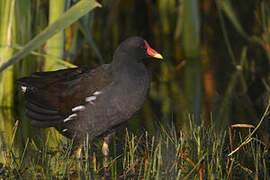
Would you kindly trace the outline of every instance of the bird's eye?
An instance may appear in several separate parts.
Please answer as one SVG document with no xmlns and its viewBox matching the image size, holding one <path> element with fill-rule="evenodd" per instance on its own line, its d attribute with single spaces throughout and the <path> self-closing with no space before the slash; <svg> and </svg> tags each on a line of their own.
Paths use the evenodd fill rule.
<svg viewBox="0 0 270 180">
<path fill-rule="evenodd" d="M 137 47 L 143 49 L 145 49 L 145 46 L 142 44 L 137 44 Z"/>
</svg>

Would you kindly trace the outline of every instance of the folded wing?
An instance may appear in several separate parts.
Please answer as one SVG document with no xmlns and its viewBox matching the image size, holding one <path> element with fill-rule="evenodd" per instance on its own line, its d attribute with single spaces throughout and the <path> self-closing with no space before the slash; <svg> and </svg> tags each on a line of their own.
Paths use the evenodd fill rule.
<svg viewBox="0 0 270 180">
<path fill-rule="evenodd" d="M 26 102 L 25 104 L 27 111 L 27 116 L 32 119 L 31 124 L 36 127 L 46 128 L 49 127 L 59 127 L 60 124 L 72 114 L 72 109 L 86 103 L 85 102 L 85 99 L 95 93 L 100 91 L 112 82 L 108 69 L 110 65 L 104 65 L 94 69 L 82 68 L 74 68 L 55 71 L 49 72 L 38 72 L 34 73 L 29 77 L 25 77 L 18 80 L 18 83 L 22 88 L 24 92 Z"/>
</svg>

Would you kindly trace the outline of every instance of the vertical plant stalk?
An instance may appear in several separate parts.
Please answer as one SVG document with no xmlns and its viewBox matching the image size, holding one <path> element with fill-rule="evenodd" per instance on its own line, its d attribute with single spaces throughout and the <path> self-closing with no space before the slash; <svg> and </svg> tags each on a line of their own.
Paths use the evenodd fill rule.
<svg viewBox="0 0 270 180">
<path fill-rule="evenodd" d="M 190 58 L 193 59 L 198 57 L 200 52 L 200 25 L 199 8 L 199 4 L 197 0 L 184 0 L 183 3 L 183 21 L 182 19 L 183 26 L 182 24 L 183 30 L 183 41 L 185 56 L 190 59 Z"/>
<path fill-rule="evenodd" d="M 47 41 L 47 54 L 51 56 L 54 56 L 61 59 L 63 58 L 64 50 L 64 31 L 61 31 L 55 35 Z M 55 22 L 64 12 L 65 8 L 65 0 L 60 0 L 54 1 L 56 0 L 50 0 L 49 11 L 49 24 L 51 24 Z M 47 57 L 46 60 L 45 66 L 45 70 L 56 70 L 57 68 L 57 61 L 52 60 L 51 57 Z"/>
<path fill-rule="evenodd" d="M 38 33 L 35 27 L 38 27 L 32 23 L 34 23 L 33 19 L 35 19 L 41 23 L 40 19 L 38 18 L 40 17 L 42 13 L 40 12 L 35 12 L 32 7 L 40 6 L 39 5 L 37 0 L 34 4 L 32 0 L 27 0 L 19 1 L 17 0 L 15 6 L 15 17 L 14 22 L 16 22 L 16 28 L 17 29 L 12 32 L 16 34 L 16 44 L 12 45 L 13 50 L 17 50 L 15 46 L 21 46 L 21 47 L 29 41 L 31 40 L 33 34 Z M 34 56 L 26 56 L 22 61 L 20 65 L 21 66 L 15 66 L 15 70 L 14 71 L 16 75 L 15 78 L 17 79 L 18 77 L 27 76 L 31 73 L 36 70 L 37 60 L 38 59 Z M 35 13 L 39 16 L 37 16 L 33 13 Z M 46 24 L 47 26 L 47 21 Z"/>
<path fill-rule="evenodd" d="M 187 121 L 187 114 L 193 114 L 195 122 L 199 124 L 200 123 L 201 105 L 202 88 L 201 77 L 201 62 L 199 58 L 200 54 L 200 25 L 199 8 L 199 4 L 197 0 L 183 0 L 183 16 L 182 23 L 183 31 L 182 35 L 184 52 L 185 56 L 187 59 L 187 64 L 185 67 L 185 77 L 184 81 L 185 85 L 184 94 L 185 98 L 184 117 Z"/>
<path fill-rule="evenodd" d="M 44 69 L 45 71 L 52 70 L 56 70 L 60 68 L 58 66 L 57 68 L 58 61 L 57 63 L 56 59 L 61 59 L 63 58 L 64 48 L 64 31 L 60 31 L 60 32 L 56 34 L 51 38 L 47 41 L 47 54 L 50 55 L 46 57 L 45 65 Z M 61 17 L 65 10 L 65 0 L 60 0 L 54 1 L 56 0 L 50 0 L 49 9 L 49 25 L 53 24 L 53 23 Z M 56 147 L 57 147 L 58 142 L 62 137 L 55 129 L 51 128 L 45 131 L 49 132 L 47 133 L 53 134 L 52 136 L 48 137 L 49 139 L 49 146 Z M 54 60 L 53 56 L 54 57 L 56 58 Z"/>
<path fill-rule="evenodd" d="M 269 63 L 270 61 L 270 3 L 268 4 L 263 1 L 261 4 L 262 21 L 263 22 L 262 24 L 264 32 L 263 37 L 264 37 L 263 40 L 263 49 L 264 47 Z"/>
<path fill-rule="evenodd" d="M 11 44 L 13 39 L 12 34 L 12 29 L 14 28 L 13 24 L 15 0 L 8 0 L 4 1 L 1 1 L 0 5 L 1 11 L 0 18 L 0 67 L 7 60 L 12 57 L 13 51 L 10 47 Z M 14 89 L 13 82 L 13 66 L 10 66 L 5 73 L 1 75 L 0 80 L 0 102 L 1 106 L 7 107 L 11 107 L 13 104 L 13 87 Z"/>
</svg>

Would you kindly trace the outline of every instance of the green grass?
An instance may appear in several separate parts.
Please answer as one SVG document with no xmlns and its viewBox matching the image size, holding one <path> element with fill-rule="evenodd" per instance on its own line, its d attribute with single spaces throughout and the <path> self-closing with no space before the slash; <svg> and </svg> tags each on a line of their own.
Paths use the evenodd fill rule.
<svg viewBox="0 0 270 180">
<path fill-rule="evenodd" d="M 173 125 L 168 126 L 160 125 L 156 126 L 159 130 L 156 135 L 151 135 L 146 131 L 137 136 L 127 130 L 125 135 L 116 136 L 113 140 L 110 146 L 111 153 L 109 158 L 105 160 L 101 153 L 102 140 L 98 140 L 90 144 L 84 142 L 81 159 L 76 159 L 74 153 L 75 149 L 71 141 L 64 140 L 59 142 L 57 146 L 53 148 L 48 146 L 46 140 L 39 149 L 34 141 L 27 139 L 24 150 L 17 155 L 13 151 L 13 144 L 1 146 L 1 151 L 5 159 L 5 163 L 0 164 L 0 177 L 6 179 L 70 179 L 74 178 L 85 179 L 100 179 L 106 175 L 113 179 L 125 179 L 129 178 L 138 179 L 165 179 L 169 177 L 172 179 L 192 179 L 196 178 L 209 179 L 231 179 L 238 178 L 253 179 L 257 178 L 262 179 L 269 179 L 269 165 L 270 161 L 269 157 L 266 153 L 264 145 L 257 137 L 252 139 L 231 156 L 227 155 L 242 143 L 247 135 L 242 129 L 232 128 L 217 132 L 214 126 L 207 129 L 202 125 L 198 126 L 192 125 L 194 120 L 190 120 L 190 131 L 186 132 L 176 132 Z M 17 127 L 14 127 L 15 134 Z M 49 140 L 50 133 L 47 138 Z"/>
</svg>

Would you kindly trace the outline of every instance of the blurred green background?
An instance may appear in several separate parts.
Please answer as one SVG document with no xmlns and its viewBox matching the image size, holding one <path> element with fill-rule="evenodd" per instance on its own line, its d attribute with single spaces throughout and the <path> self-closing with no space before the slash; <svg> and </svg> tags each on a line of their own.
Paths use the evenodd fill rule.
<svg viewBox="0 0 270 180">
<path fill-rule="evenodd" d="M 251 0 L 240 1 L 218 0 L 139 0 L 133 1 L 109 0 L 99 1 L 101 8 L 94 8 L 97 4 L 92 0 L 0 0 L 0 67 L 7 63 L 11 59 L 11 65 L 4 69 L 0 74 L 0 146 L 11 143 L 20 150 L 26 142 L 28 137 L 34 138 L 37 142 L 42 139 L 40 135 L 48 132 L 53 134 L 49 143 L 53 146 L 56 141 L 62 138 L 54 129 L 43 131 L 30 127 L 30 120 L 25 117 L 22 92 L 16 85 L 16 80 L 21 77 L 27 76 L 36 71 L 44 71 L 53 70 L 76 66 L 94 67 L 104 63 L 110 63 L 115 49 L 126 38 L 132 36 L 141 36 L 149 42 L 152 47 L 163 55 L 164 61 L 150 60 L 146 63 L 152 75 L 151 91 L 143 109 L 129 123 L 129 129 L 137 133 L 142 127 L 154 135 L 157 123 L 169 124 L 174 123 L 177 130 L 188 130 L 191 118 L 195 124 L 203 124 L 207 127 L 214 126 L 219 130 L 226 128 L 231 124 L 241 123 L 256 125 L 259 121 L 268 103 L 270 87 L 270 75 L 269 71 L 270 55 L 270 2 L 266 0 L 255 1 Z M 267 144 L 269 140 L 269 122 L 265 121 L 259 130 L 260 135 Z M 65 17 L 69 10 L 77 5 L 77 8 Z M 17 130 L 16 136 L 12 136 L 15 129 Z"/>
</svg>

